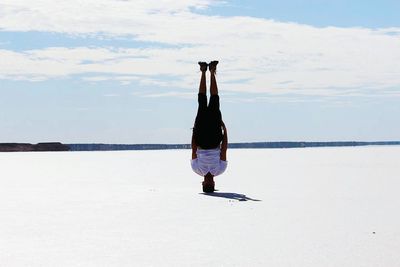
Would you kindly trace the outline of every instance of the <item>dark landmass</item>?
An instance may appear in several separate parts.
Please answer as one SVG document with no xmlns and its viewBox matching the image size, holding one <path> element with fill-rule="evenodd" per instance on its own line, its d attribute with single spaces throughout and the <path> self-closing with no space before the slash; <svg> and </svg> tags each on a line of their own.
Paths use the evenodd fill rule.
<svg viewBox="0 0 400 267">
<path fill-rule="evenodd" d="M 70 148 L 71 151 L 101 151 L 124 150 L 156 150 L 177 149 L 188 149 L 192 147 L 188 144 L 67 144 Z"/>
<path fill-rule="evenodd" d="M 46 143 L 31 144 L 27 143 L 0 143 L 0 152 L 14 152 L 33 151 L 69 151 L 70 147 L 61 143 L 57 142 L 48 142 Z"/>
<path fill-rule="evenodd" d="M 229 145 L 229 148 L 290 148 L 313 147 L 332 147 L 353 146 L 357 146 L 380 145 L 400 145 L 400 141 L 381 141 L 371 142 L 349 141 L 342 141 L 320 142 L 297 142 L 284 141 L 280 142 L 264 142 L 242 143 L 233 143 Z"/>
<path fill-rule="evenodd" d="M 43 151 L 105 151 L 128 150 L 155 150 L 178 149 L 191 149 L 191 144 L 101 144 L 97 143 L 91 144 L 64 144 L 57 142 L 51 142 L 49 143 L 40 143 L 36 144 L 22 143 L 0 143 L 0 152 Z M 229 143 L 229 149 L 241 149 L 250 148 L 254 149 L 277 148 L 294 148 L 317 147 L 333 147 L 356 146 L 379 145 L 400 145 L 400 141 L 387 141 L 367 142 L 349 141 L 327 142 L 297 142 L 284 141 L 280 142 L 259 142 L 237 143 Z"/>
<path fill-rule="evenodd" d="M 337 142 L 260 142 L 238 143 L 230 143 L 228 148 L 233 148 L 237 149 L 244 148 L 290 148 L 313 147 L 321 147 L 356 146 L 379 145 L 400 145 L 400 141 L 388 141 L 368 142 L 346 141 L 341 141 Z M 101 151 L 124 150 L 154 150 L 177 149 L 190 149 L 192 145 L 188 144 L 68 144 L 71 151 Z"/>
</svg>

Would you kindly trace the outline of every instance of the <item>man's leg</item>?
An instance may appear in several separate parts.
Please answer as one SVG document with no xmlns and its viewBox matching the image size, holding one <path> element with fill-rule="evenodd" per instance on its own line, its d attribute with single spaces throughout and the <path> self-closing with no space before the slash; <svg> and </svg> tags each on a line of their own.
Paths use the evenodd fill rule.
<svg viewBox="0 0 400 267">
<path fill-rule="evenodd" d="M 207 108 L 207 103 L 206 90 L 207 92 L 206 83 L 206 73 L 208 65 L 207 63 L 203 62 L 199 62 L 201 73 L 201 77 L 199 86 L 198 103 L 198 111 L 197 115 L 198 117 L 200 113 L 204 113 L 204 112 Z"/>
<path fill-rule="evenodd" d="M 220 109 L 218 91 L 218 87 L 217 85 L 215 73 L 216 73 L 216 69 L 218 62 L 219 61 L 213 61 L 209 63 L 210 77 L 211 75 L 210 80 L 211 78 L 210 85 L 210 90 L 211 96 L 209 106 L 208 105 L 209 110 L 213 112 L 214 114 L 219 113 L 220 113 Z"/>
<path fill-rule="evenodd" d="M 218 95 L 218 89 L 215 75 L 216 71 L 216 66 L 217 68 L 218 61 L 212 61 L 209 65 L 210 75 L 211 73 L 210 82 L 210 89 L 211 95 Z"/>
<path fill-rule="evenodd" d="M 199 62 L 201 73 L 202 71 L 201 78 L 199 88 L 199 94 L 205 94 L 206 96 L 206 73 L 208 64 L 204 62 Z"/>
<path fill-rule="evenodd" d="M 206 85 L 206 73 L 208 65 L 207 63 L 203 62 L 199 62 L 201 73 L 202 71 L 201 76 L 199 88 L 198 101 L 198 109 L 195 121 L 193 134 L 195 141 L 198 146 L 204 146 L 204 133 L 205 125 L 204 127 L 205 114 L 207 110 L 207 106 Z"/>
<path fill-rule="evenodd" d="M 222 116 L 220 110 L 220 105 L 219 100 L 218 89 L 215 74 L 218 61 L 212 61 L 209 66 L 211 77 L 210 89 L 211 93 L 210 102 L 208 107 L 210 115 L 210 119 L 209 123 L 210 127 L 209 139 L 212 146 L 217 147 L 220 143 L 222 139 L 222 132 L 221 128 Z"/>
</svg>

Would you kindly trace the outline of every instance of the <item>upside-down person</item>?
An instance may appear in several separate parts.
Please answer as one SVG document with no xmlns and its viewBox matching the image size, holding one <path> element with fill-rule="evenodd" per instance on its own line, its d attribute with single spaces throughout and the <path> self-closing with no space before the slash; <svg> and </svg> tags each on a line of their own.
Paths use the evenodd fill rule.
<svg viewBox="0 0 400 267">
<path fill-rule="evenodd" d="M 199 62 L 201 73 L 201 77 L 198 98 L 198 109 L 193 130 L 191 146 L 192 146 L 192 155 L 191 166 L 194 172 L 204 177 L 203 186 L 203 191 L 209 193 L 215 191 L 215 186 L 214 177 L 223 173 L 227 167 L 227 160 L 226 155 L 228 144 L 227 130 L 222 118 L 219 101 L 218 90 L 215 74 L 218 61 L 213 61 L 208 64 L 205 62 Z M 208 67 L 210 74 L 210 100 L 207 106 L 206 83 L 206 73 Z"/>
</svg>

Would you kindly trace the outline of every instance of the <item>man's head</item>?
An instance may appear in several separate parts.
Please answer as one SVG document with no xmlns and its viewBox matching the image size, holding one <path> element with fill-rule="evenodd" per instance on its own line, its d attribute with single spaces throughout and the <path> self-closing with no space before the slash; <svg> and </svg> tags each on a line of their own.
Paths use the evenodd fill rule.
<svg viewBox="0 0 400 267">
<path fill-rule="evenodd" d="M 215 184 L 213 178 L 214 176 L 209 172 L 204 176 L 203 187 L 203 192 L 210 193 L 215 191 Z"/>
</svg>

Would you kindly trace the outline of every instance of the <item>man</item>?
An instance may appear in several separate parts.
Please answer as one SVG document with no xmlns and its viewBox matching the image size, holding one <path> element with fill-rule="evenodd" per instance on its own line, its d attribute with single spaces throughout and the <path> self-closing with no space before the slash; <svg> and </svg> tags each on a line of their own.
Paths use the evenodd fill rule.
<svg viewBox="0 0 400 267">
<path fill-rule="evenodd" d="M 222 120 L 222 116 L 220 110 L 218 90 L 215 74 L 218 61 L 213 61 L 208 64 L 205 62 L 199 62 L 201 73 L 201 78 L 199 87 L 198 102 L 198 109 L 193 130 L 191 146 L 192 146 L 192 155 L 191 166 L 194 172 L 204 177 L 203 186 L 203 192 L 209 193 L 215 191 L 215 186 L 214 177 L 223 173 L 227 167 L 227 160 L 226 155 L 228 143 L 227 130 Z M 210 88 L 211 98 L 207 107 L 206 84 L 206 73 L 208 67 L 211 79 Z"/>
</svg>

